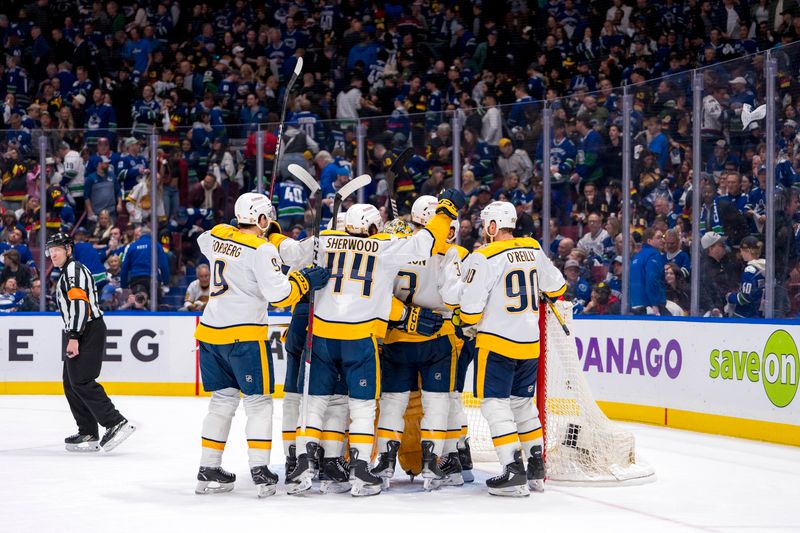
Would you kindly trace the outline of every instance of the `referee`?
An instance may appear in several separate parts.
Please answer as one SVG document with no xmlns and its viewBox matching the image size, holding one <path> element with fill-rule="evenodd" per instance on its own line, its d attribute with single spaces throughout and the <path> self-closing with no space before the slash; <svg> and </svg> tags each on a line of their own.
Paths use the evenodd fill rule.
<svg viewBox="0 0 800 533">
<path fill-rule="evenodd" d="M 106 451 L 112 450 L 134 432 L 136 427 L 117 411 L 101 385 L 97 383 L 105 351 L 106 329 L 102 313 L 98 305 L 98 294 L 91 272 L 72 257 L 73 240 L 67 233 L 56 233 L 49 238 L 46 244 L 46 251 L 54 266 L 62 270 L 57 285 L 56 298 L 65 326 L 64 334 L 68 339 L 63 370 L 63 383 L 65 395 L 78 426 L 78 433 L 65 439 L 66 449 L 70 451 L 99 451 L 101 447 Z M 106 428 L 104 436 L 99 440 L 98 423 Z"/>
</svg>

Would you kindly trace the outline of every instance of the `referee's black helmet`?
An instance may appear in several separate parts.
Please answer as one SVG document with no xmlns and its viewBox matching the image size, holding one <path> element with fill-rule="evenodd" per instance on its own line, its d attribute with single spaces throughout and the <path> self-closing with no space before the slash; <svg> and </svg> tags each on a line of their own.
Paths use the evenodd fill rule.
<svg viewBox="0 0 800 533">
<path fill-rule="evenodd" d="M 50 236 L 46 242 L 46 253 L 49 258 L 49 249 L 53 247 L 64 247 L 66 250 L 68 246 L 69 247 L 68 251 L 71 251 L 73 244 L 73 240 L 71 236 L 67 233 L 63 232 L 59 232 Z"/>
</svg>

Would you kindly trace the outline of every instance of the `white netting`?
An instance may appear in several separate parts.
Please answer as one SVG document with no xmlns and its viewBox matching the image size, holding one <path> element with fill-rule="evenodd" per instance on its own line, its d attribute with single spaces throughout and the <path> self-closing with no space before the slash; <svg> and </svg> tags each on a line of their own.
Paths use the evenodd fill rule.
<svg viewBox="0 0 800 533">
<path fill-rule="evenodd" d="M 634 434 L 620 428 L 608 419 L 596 404 L 580 367 L 574 336 L 565 335 L 553 312 L 547 311 L 544 353 L 541 359 L 539 372 L 545 372 L 545 445 L 547 476 L 549 481 L 584 484 L 611 484 L 636 483 L 652 479 L 655 471 L 636 457 Z M 467 413 L 471 448 L 476 461 L 495 460 L 489 428 L 478 407 L 478 401 L 469 394 L 463 394 L 464 403 Z M 556 306 L 572 331 L 572 304 L 558 301 Z"/>
</svg>

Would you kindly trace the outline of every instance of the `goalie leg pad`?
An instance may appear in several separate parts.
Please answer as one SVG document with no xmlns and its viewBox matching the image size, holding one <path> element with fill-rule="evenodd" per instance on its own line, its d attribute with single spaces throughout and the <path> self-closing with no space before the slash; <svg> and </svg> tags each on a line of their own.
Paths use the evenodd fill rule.
<svg viewBox="0 0 800 533">
<path fill-rule="evenodd" d="M 209 403 L 208 412 L 203 422 L 202 433 L 201 467 L 219 467 L 234 415 L 239 403 L 239 390 L 234 388 L 225 388 L 213 392 Z"/>
<path fill-rule="evenodd" d="M 499 462 L 502 466 L 514 462 L 514 453 L 520 449 L 520 444 L 515 421 L 509 398 L 484 398 L 481 402 L 481 412 L 489 424 L 493 443 L 498 455 Z"/>
<path fill-rule="evenodd" d="M 357 399 L 351 397 L 349 400 L 349 405 L 351 421 L 349 439 L 351 449 L 357 449 L 359 457 L 370 459 L 372 454 L 374 442 L 374 425 L 376 410 L 376 400 L 371 400 Z"/>
<path fill-rule="evenodd" d="M 255 467 L 269 465 L 270 461 L 272 445 L 272 426 L 273 404 L 272 397 L 263 395 L 244 395 L 243 402 L 247 419 L 245 430 L 248 446 L 249 465 L 251 469 Z"/>
<path fill-rule="evenodd" d="M 437 457 L 441 457 L 443 452 L 445 439 L 447 435 L 447 424 L 450 401 L 449 393 L 443 392 L 430 392 L 423 390 L 422 395 L 423 415 L 421 423 L 421 436 L 422 440 L 428 440 L 433 442 L 433 452 Z"/>
<path fill-rule="evenodd" d="M 324 457 L 329 458 L 341 457 L 343 451 L 344 441 L 349 417 L 348 396 L 341 394 L 337 394 L 332 396 L 327 408 L 323 425 L 321 444 L 324 451 Z"/>
<path fill-rule="evenodd" d="M 402 436 L 401 445 L 398 454 L 398 461 L 402 469 L 410 475 L 415 476 L 421 474 L 422 464 L 422 453 L 420 433 L 420 424 L 422 416 L 422 408 L 421 395 L 419 391 L 415 391 L 410 394 L 404 417 L 405 430 Z"/>
</svg>

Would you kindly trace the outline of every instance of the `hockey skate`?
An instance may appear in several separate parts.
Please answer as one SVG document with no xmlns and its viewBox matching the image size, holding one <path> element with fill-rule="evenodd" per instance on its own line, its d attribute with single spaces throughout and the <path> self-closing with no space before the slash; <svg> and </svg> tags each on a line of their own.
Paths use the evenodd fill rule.
<svg viewBox="0 0 800 533">
<path fill-rule="evenodd" d="M 262 465 L 251 468 L 251 475 L 256 487 L 258 499 L 274 495 L 276 491 L 276 487 L 278 480 L 278 475 L 269 470 L 268 465 Z"/>
<path fill-rule="evenodd" d="M 461 474 L 464 482 L 470 483 L 474 481 L 474 476 L 472 472 L 473 464 L 471 456 L 471 453 L 468 436 L 465 440 L 463 448 L 457 444 L 458 455 L 462 470 Z"/>
<path fill-rule="evenodd" d="M 124 417 L 123 420 L 107 429 L 99 444 L 105 452 L 110 452 L 131 436 L 137 427 L 126 419 Z"/>
<path fill-rule="evenodd" d="M 289 446 L 288 454 L 285 459 L 285 471 L 284 469 L 285 477 L 285 483 L 289 483 L 289 479 L 290 475 L 295 469 L 297 465 L 296 446 L 293 444 Z"/>
<path fill-rule="evenodd" d="M 369 496 L 381 493 L 382 479 L 371 473 L 367 461 L 358 459 L 358 450 L 351 447 L 350 452 L 351 464 L 350 471 L 351 495 L 356 497 L 361 496 Z"/>
<path fill-rule="evenodd" d="M 317 458 L 319 446 L 316 443 L 310 442 L 306 444 L 306 453 L 300 454 L 297 458 L 297 465 L 293 472 L 285 479 L 288 486 L 287 493 L 291 495 L 295 495 L 303 493 L 309 490 L 312 486 L 313 479 L 318 473 L 318 468 Z"/>
<path fill-rule="evenodd" d="M 421 441 L 422 453 L 422 466 L 421 475 L 423 479 L 423 487 L 425 491 L 431 491 L 440 487 L 442 483 L 447 477 L 445 473 L 441 470 L 438 464 L 438 457 L 433 453 L 434 443 L 428 440 Z"/>
<path fill-rule="evenodd" d="M 236 478 L 235 474 L 226 471 L 220 467 L 205 467 L 201 466 L 198 473 L 197 478 L 198 482 L 195 491 L 196 494 L 207 494 L 229 492 L 233 490 Z"/>
<path fill-rule="evenodd" d="M 517 450 L 514 454 L 514 461 L 504 466 L 503 473 L 487 480 L 486 483 L 490 494 L 499 496 L 522 497 L 531 495 L 528 488 L 525 466 L 522 461 L 521 451 Z"/>
<path fill-rule="evenodd" d="M 450 452 L 440 464 L 439 467 L 446 476 L 442 482 L 442 486 L 463 486 L 464 480 L 462 473 L 462 467 L 459 458 L 459 454 L 456 452 Z"/>
<path fill-rule="evenodd" d="M 83 435 L 78 433 L 64 439 L 66 450 L 72 452 L 96 452 L 101 450 L 98 436 L 94 435 Z"/>
<path fill-rule="evenodd" d="M 323 458 L 319 474 L 320 484 L 320 492 L 324 494 L 331 493 L 341 493 L 350 491 L 352 487 L 349 480 L 349 467 L 342 457 L 334 457 L 332 458 Z"/>
<path fill-rule="evenodd" d="M 535 492 L 544 492 L 545 465 L 542 456 L 542 446 L 538 445 L 533 445 L 531 449 L 527 467 L 527 481 L 529 489 Z"/>
<path fill-rule="evenodd" d="M 382 482 L 382 489 L 390 489 L 390 480 L 393 478 L 397 461 L 397 456 L 400 445 L 400 441 L 391 440 L 386 443 L 387 451 L 379 453 L 377 464 L 371 470 L 372 474 L 381 478 Z"/>
</svg>

